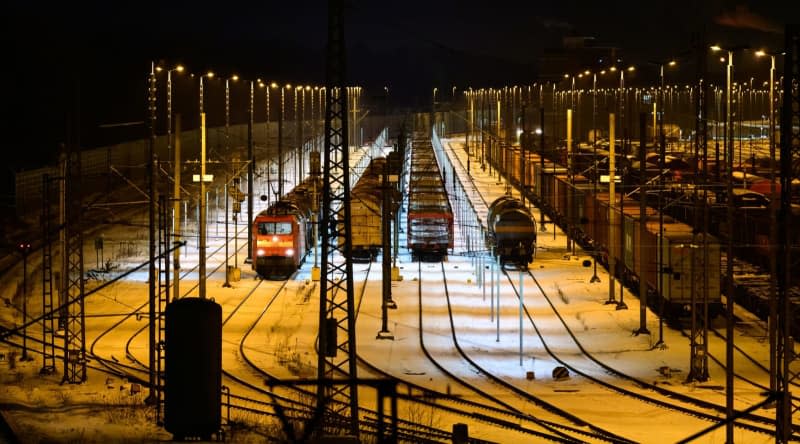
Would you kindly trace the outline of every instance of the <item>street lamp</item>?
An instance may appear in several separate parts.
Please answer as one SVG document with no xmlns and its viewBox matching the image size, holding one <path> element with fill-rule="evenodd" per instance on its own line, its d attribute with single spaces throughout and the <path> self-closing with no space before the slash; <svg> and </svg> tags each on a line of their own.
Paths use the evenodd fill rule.
<svg viewBox="0 0 800 444">
<path fill-rule="evenodd" d="M 734 149 L 731 130 L 731 83 L 733 72 L 733 49 L 724 49 L 728 53 L 726 68 L 726 105 L 725 128 L 725 141 L 727 160 L 726 164 L 727 170 L 727 220 L 730 227 L 733 223 L 733 188 L 732 179 L 733 153 Z M 726 342 L 726 361 L 729 365 L 726 374 L 726 414 L 729 419 L 733 417 L 733 358 L 732 339 Z M 733 303 L 728 303 L 726 308 L 728 320 L 726 324 L 726 333 L 728 338 L 733 338 Z M 729 442 L 733 442 L 733 431 L 732 424 L 727 424 L 726 429 L 726 437 Z M 727 257 L 733 257 L 733 250 L 732 237 L 729 236 L 727 251 Z M 728 261 L 726 270 L 727 276 L 733 276 L 733 261 Z M 728 279 L 728 284 L 726 294 L 733 294 L 733 279 Z M 715 45 L 710 48 L 715 52 L 723 50 L 720 46 Z"/>
<path fill-rule="evenodd" d="M 228 78 L 225 79 L 225 150 L 229 152 L 229 137 L 230 115 L 230 81 L 238 81 L 239 77 L 235 74 Z"/>
<path fill-rule="evenodd" d="M 436 113 L 436 94 L 439 88 L 435 87 L 434 87 L 432 91 L 432 101 L 431 122 L 431 127 L 435 129 Z"/>
<path fill-rule="evenodd" d="M 284 178 L 283 167 L 283 123 L 285 112 L 285 89 L 291 89 L 291 84 L 287 84 L 280 88 L 280 101 L 278 123 L 278 183 L 276 200 L 280 199 L 283 195 L 283 182 Z"/>
<path fill-rule="evenodd" d="M 229 215 L 228 211 L 229 207 L 229 196 L 227 179 L 227 175 L 226 173 L 225 196 L 225 280 L 223 287 L 228 288 L 232 287 L 229 280 L 230 271 L 229 260 Z M 229 144 L 230 112 L 230 81 L 238 81 L 239 77 L 235 74 L 228 78 L 225 79 L 225 151 L 229 152 L 230 148 Z M 234 231 L 238 230 L 234 227 Z"/>
<path fill-rule="evenodd" d="M 198 274 L 198 284 L 199 296 L 202 300 L 206 298 L 206 226 L 207 221 L 206 208 L 207 204 L 206 199 L 206 137 L 204 105 L 204 78 L 212 78 L 216 75 L 209 70 L 206 74 L 199 76 L 199 103 L 201 138 L 201 173 L 199 177 L 200 186 L 199 213 L 199 238 L 198 253 L 199 257 Z"/>
<path fill-rule="evenodd" d="M 177 297 L 179 292 L 180 248 L 178 244 L 181 235 L 180 218 L 180 148 L 176 146 L 174 161 L 174 178 L 175 182 L 174 187 L 173 226 L 174 224 L 173 234 L 176 245 L 173 255 L 174 284 L 175 297 Z M 177 65 L 173 68 L 167 70 L 167 134 L 168 154 L 167 159 L 172 158 L 173 141 L 172 136 L 172 72 L 183 72 L 185 68 L 181 65 Z M 178 126 L 177 131 L 180 132 L 180 119 L 178 119 Z M 164 69 L 157 66 L 156 71 L 161 71 Z"/>
<path fill-rule="evenodd" d="M 271 137 L 270 124 L 270 109 L 271 107 L 270 90 L 276 90 L 280 87 L 276 82 L 272 82 L 264 85 L 266 90 L 265 95 L 265 106 L 266 128 L 266 141 L 265 146 L 268 153 L 270 152 L 270 141 Z M 271 168 L 271 160 L 267 166 L 267 178 L 266 201 L 268 204 L 270 201 L 270 197 L 273 193 L 272 191 Z"/>
<path fill-rule="evenodd" d="M 166 87 L 167 97 L 167 129 L 168 159 L 172 158 L 172 135 L 171 137 L 172 129 L 172 71 L 180 73 L 184 71 L 184 67 L 181 65 L 177 65 L 171 69 L 166 69 L 167 73 L 167 83 Z M 159 66 L 155 70 L 159 72 L 166 70 Z"/>
<path fill-rule="evenodd" d="M 769 326 L 770 324 L 769 336 L 770 350 L 775 350 L 777 342 L 777 321 L 778 317 L 775 293 L 776 286 L 775 277 L 777 273 L 777 253 L 776 248 L 778 240 L 777 215 L 777 206 L 774 204 L 777 200 L 776 180 L 775 176 L 776 166 L 775 126 L 774 99 L 774 93 L 775 55 L 760 50 L 755 53 L 758 57 L 770 56 L 769 100 L 769 141 L 770 163 L 770 230 L 769 235 L 771 249 L 770 260 L 770 270 L 773 271 L 770 283 Z M 777 357 L 774 353 L 770 353 L 770 390 L 777 390 Z"/>
<path fill-rule="evenodd" d="M 303 85 L 297 85 L 294 89 L 294 108 L 293 115 L 295 127 L 295 149 L 293 150 L 294 162 L 294 172 L 295 184 L 299 184 L 302 177 L 302 154 L 302 128 L 301 124 L 302 120 L 300 116 L 300 95 L 303 90 Z"/>
<path fill-rule="evenodd" d="M 661 104 L 661 112 L 659 118 L 659 133 L 658 141 L 660 144 L 659 167 L 659 182 L 658 199 L 659 219 L 658 254 L 659 265 L 663 263 L 663 247 L 662 249 L 663 237 L 664 214 L 663 207 L 663 191 L 665 187 L 664 178 L 664 171 L 666 167 L 666 148 L 664 128 L 665 108 L 665 64 L 660 62 L 659 68 L 660 82 L 660 92 L 659 96 Z M 663 311 L 659 316 L 659 338 L 656 345 L 660 347 L 664 347 L 663 334 Z M 661 286 L 662 282 L 660 275 L 661 270 L 659 270 L 658 289 L 660 295 L 662 290 Z M 670 60 L 666 65 L 674 66 L 678 63 L 674 60 Z M 644 320 L 641 326 L 643 331 L 645 329 Z M 646 195 L 642 188 L 642 196 Z M 640 156 L 640 160 L 646 157 Z M 644 213 L 640 216 L 644 219 Z M 639 148 L 644 150 L 644 147 Z M 645 318 L 643 313 L 642 318 Z"/>
<path fill-rule="evenodd" d="M 204 85 L 203 78 L 212 78 L 216 75 L 212 71 L 208 71 L 207 73 L 199 76 L 199 110 L 201 114 L 204 113 Z"/>
<path fill-rule="evenodd" d="M 388 86 L 384 86 L 383 89 L 385 94 L 384 95 L 384 102 L 383 123 L 383 127 L 388 129 L 389 102 L 389 90 Z"/>
</svg>

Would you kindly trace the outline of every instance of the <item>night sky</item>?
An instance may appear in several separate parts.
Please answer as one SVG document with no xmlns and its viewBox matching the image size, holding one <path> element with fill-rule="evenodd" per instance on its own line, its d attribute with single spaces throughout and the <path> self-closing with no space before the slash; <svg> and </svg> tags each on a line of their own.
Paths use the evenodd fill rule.
<svg viewBox="0 0 800 444">
<path fill-rule="evenodd" d="M 119 131 L 104 129 L 100 125 L 141 121 L 145 119 L 145 82 L 151 60 L 182 64 L 195 73 L 211 68 L 217 73 L 295 83 L 324 84 L 324 50 L 326 41 L 327 9 L 325 1 L 257 2 L 62 2 L 54 4 L 13 0 L 4 7 L 4 41 L 11 46 L 4 59 L 6 159 L 2 168 L 4 194 L 13 171 L 55 161 L 58 143 L 70 140 L 85 146 L 102 146 L 122 137 Z M 630 62 L 669 58 L 690 48 L 694 33 L 701 29 L 725 44 L 743 44 L 782 48 L 781 30 L 788 20 L 800 21 L 800 2 L 712 0 L 704 2 L 695 0 L 599 2 L 562 0 L 549 2 L 529 1 L 378 1 L 356 0 L 347 3 L 348 83 L 364 86 L 366 96 L 381 96 L 386 85 L 395 104 L 412 106 L 426 104 L 433 86 L 448 91 L 453 87 L 479 87 L 531 83 L 537 79 L 537 60 L 545 48 L 559 47 L 563 36 L 593 36 L 599 45 L 619 47 Z"/>
</svg>

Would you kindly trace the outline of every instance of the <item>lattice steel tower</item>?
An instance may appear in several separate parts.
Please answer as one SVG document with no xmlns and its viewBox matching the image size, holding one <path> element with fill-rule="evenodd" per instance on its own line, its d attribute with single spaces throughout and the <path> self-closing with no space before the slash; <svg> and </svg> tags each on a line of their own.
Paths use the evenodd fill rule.
<svg viewBox="0 0 800 444">
<path fill-rule="evenodd" d="M 65 173 L 65 205 L 66 209 L 65 228 L 65 251 L 63 255 L 63 288 L 62 293 L 65 297 L 67 308 L 64 339 L 64 369 L 62 383 L 81 383 L 86 381 L 86 348 L 85 344 L 84 289 L 83 233 L 81 227 L 82 196 L 81 183 L 81 158 L 78 146 L 71 144 L 67 150 Z"/>
<path fill-rule="evenodd" d="M 324 409 L 323 434 L 349 434 L 358 437 L 359 429 L 357 389 L 354 296 L 352 281 L 352 263 L 346 259 L 350 257 L 351 248 L 350 203 L 347 197 L 350 191 L 347 122 L 347 93 L 345 78 L 344 10 L 343 0 L 330 0 L 326 73 L 325 145 L 324 156 L 322 204 L 322 241 L 320 295 L 318 375 L 318 409 Z M 346 375 L 344 379 L 334 380 L 340 374 Z"/>
<path fill-rule="evenodd" d="M 53 263 L 52 232 L 61 230 L 53 230 L 51 218 L 51 184 L 52 180 L 48 174 L 44 174 L 42 184 L 42 221 L 43 235 L 42 258 L 42 347 L 42 366 L 39 374 L 53 374 L 56 370 L 56 349 L 55 342 L 56 334 L 55 315 L 53 271 Z"/>
</svg>

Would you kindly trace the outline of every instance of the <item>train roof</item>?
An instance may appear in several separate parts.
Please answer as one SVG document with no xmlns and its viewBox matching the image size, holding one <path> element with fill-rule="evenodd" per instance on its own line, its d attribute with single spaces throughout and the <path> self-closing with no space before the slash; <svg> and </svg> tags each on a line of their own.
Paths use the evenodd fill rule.
<svg viewBox="0 0 800 444">
<path fill-rule="evenodd" d="M 322 190 L 322 182 L 320 178 L 309 177 L 276 202 L 272 203 L 268 208 L 260 212 L 257 216 L 273 216 L 296 215 L 306 217 L 310 216 L 311 209 L 313 204 L 314 186 L 316 182 L 317 199 L 321 198 Z"/>
<path fill-rule="evenodd" d="M 511 196 L 505 195 L 496 199 L 490 204 L 487 215 L 487 220 L 490 225 L 502 214 L 511 211 L 518 211 L 526 214 L 532 218 L 528 209 L 520 200 Z"/>
</svg>

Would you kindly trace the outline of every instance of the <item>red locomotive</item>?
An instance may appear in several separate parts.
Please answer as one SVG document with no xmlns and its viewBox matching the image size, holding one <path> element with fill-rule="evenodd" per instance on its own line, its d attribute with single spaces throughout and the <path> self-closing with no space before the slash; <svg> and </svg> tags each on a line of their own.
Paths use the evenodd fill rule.
<svg viewBox="0 0 800 444">
<path fill-rule="evenodd" d="M 309 177 L 280 200 L 258 214 L 253 223 L 253 268 L 262 278 L 286 278 L 296 271 L 303 262 L 306 255 L 313 245 L 313 234 L 312 213 L 319 208 L 318 201 L 321 190 L 321 181 L 317 178 Z"/>
</svg>

